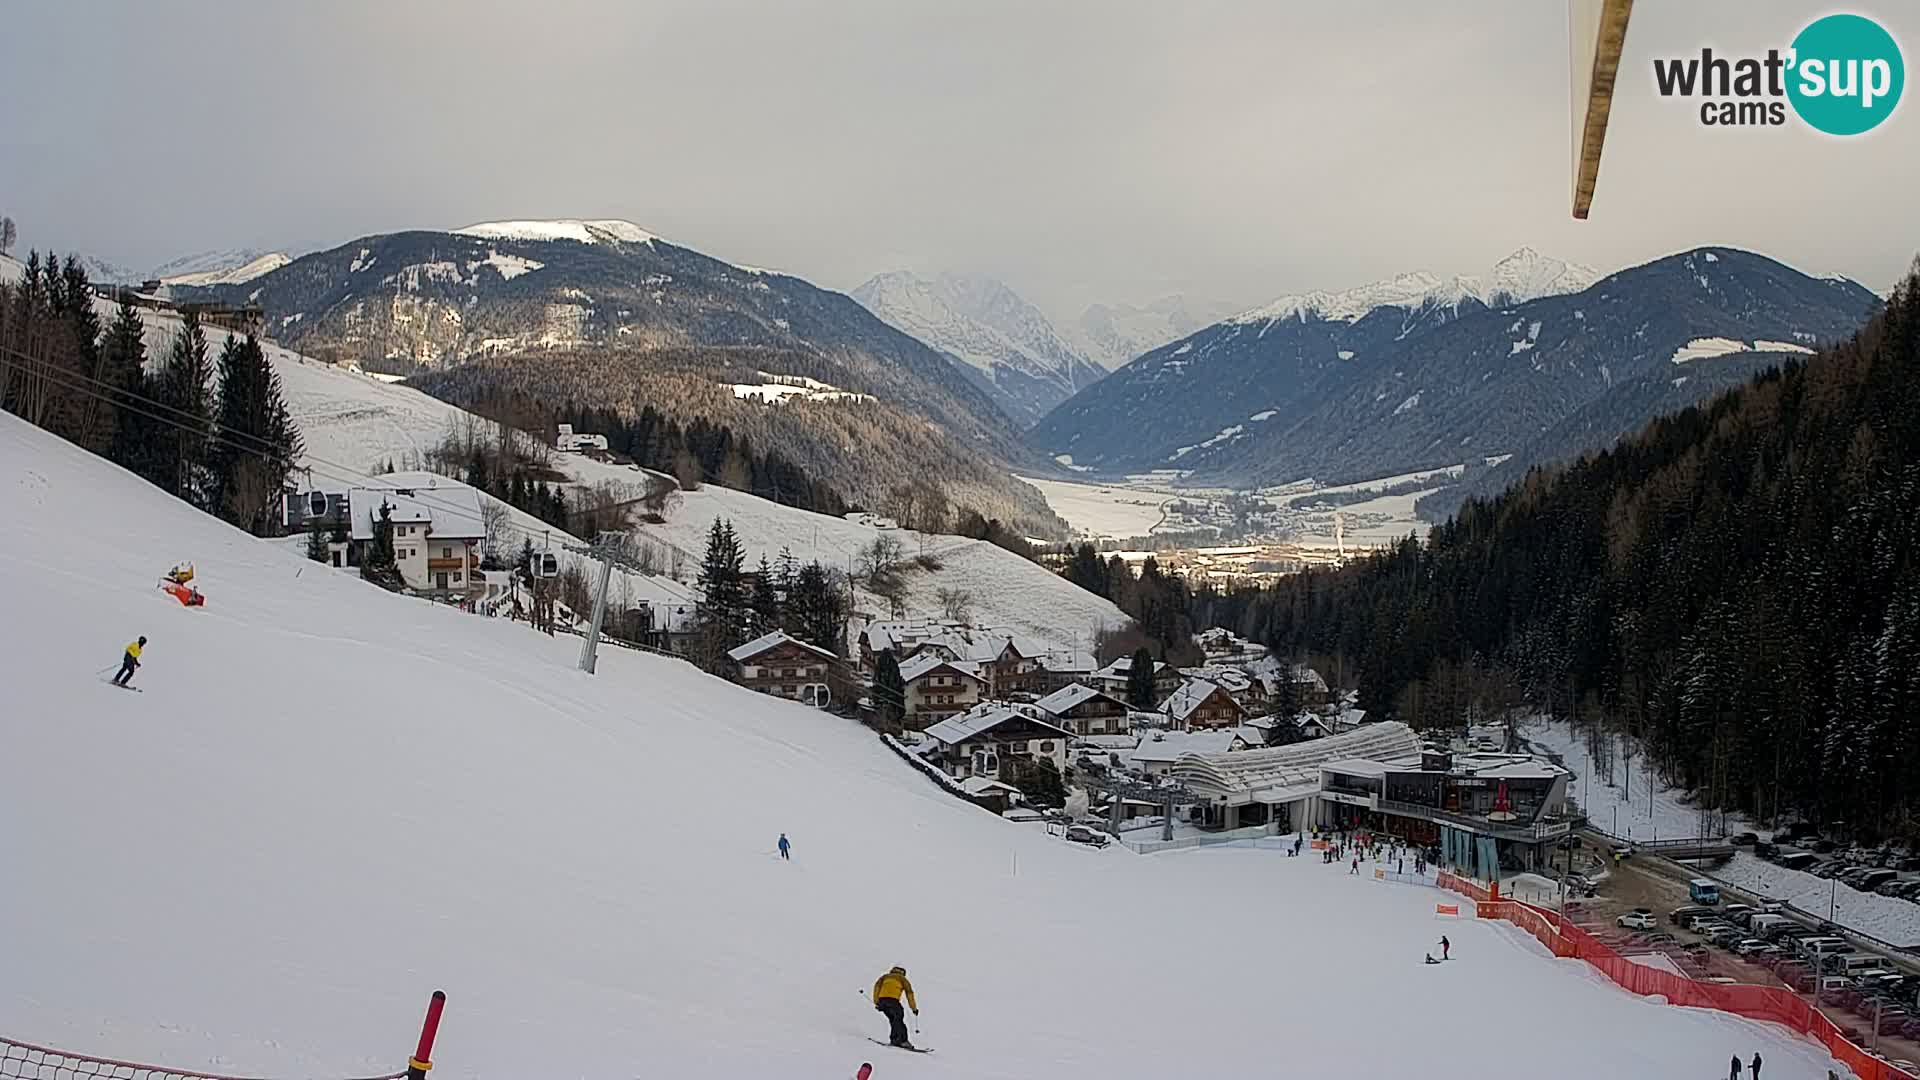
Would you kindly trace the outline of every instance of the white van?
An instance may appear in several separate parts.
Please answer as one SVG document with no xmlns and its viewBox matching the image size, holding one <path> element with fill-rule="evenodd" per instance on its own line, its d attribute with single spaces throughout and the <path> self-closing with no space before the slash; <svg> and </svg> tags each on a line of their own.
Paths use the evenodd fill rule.
<svg viewBox="0 0 1920 1080">
<path fill-rule="evenodd" d="M 1753 936 L 1770 940 L 1774 940 L 1774 931 L 1791 923 L 1786 917 L 1776 914 L 1756 914 L 1750 920 L 1749 931 Z"/>
<path fill-rule="evenodd" d="M 1824 965 L 1826 958 L 1839 953 L 1854 951 L 1852 945 L 1844 939 L 1835 937 L 1805 939 L 1801 943 L 1801 952 L 1818 965 Z"/>
<path fill-rule="evenodd" d="M 1852 977 L 1863 977 L 1874 974 L 1886 967 L 1886 962 L 1883 958 L 1869 954 L 1854 954 L 1837 956 L 1830 966 L 1837 968 L 1836 974 Z"/>
</svg>

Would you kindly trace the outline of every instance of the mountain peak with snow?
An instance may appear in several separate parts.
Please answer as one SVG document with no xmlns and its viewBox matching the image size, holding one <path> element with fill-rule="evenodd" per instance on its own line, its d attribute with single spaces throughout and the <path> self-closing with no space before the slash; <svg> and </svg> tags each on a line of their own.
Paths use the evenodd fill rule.
<svg viewBox="0 0 1920 1080">
<path fill-rule="evenodd" d="M 661 238 L 628 221 L 617 219 L 561 219 L 506 220 L 478 223 L 451 231 L 455 234 L 496 239 L 543 241 L 567 240 L 588 244 L 613 242 L 650 244 Z"/>
<path fill-rule="evenodd" d="M 903 270 L 878 274 L 851 292 L 854 299 L 880 319 L 942 353 L 985 390 L 1008 415 L 1027 423 L 1038 420 L 1046 411 L 1106 374 L 1068 341 L 1045 315 L 1003 282 L 989 276 L 946 272 L 930 277 Z"/>
<path fill-rule="evenodd" d="M 1268 323 L 1288 319 L 1354 322 L 1380 307 L 1416 309 L 1429 303 L 1452 308 L 1471 298 L 1486 306 L 1525 302 L 1536 298 L 1582 291 L 1600 278 L 1600 273 L 1592 268 L 1543 255 L 1525 246 L 1502 259 L 1484 275 L 1460 275 L 1444 279 L 1425 271 L 1410 272 L 1350 289 L 1288 295 L 1228 319 L 1231 323 Z"/>
</svg>

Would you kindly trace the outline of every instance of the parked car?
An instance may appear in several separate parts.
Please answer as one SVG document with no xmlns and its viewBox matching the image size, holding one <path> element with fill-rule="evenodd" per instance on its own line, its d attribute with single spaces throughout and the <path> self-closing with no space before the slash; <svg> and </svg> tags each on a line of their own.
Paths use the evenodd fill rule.
<svg viewBox="0 0 1920 1080">
<path fill-rule="evenodd" d="M 1783 854 L 1776 860 L 1778 864 L 1789 869 L 1806 871 L 1814 867 L 1819 861 L 1816 855 L 1802 851 Z"/>
<path fill-rule="evenodd" d="M 1883 868 L 1872 868 L 1864 871 L 1860 876 L 1860 883 L 1857 887 L 1863 891 L 1871 891 L 1876 890 L 1882 885 L 1899 879 L 1897 871 Z"/>
<path fill-rule="evenodd" d="M 1843 992 L 1856 989 L 1855 985 L 1852 980 L 1841 976 L 1826 976 L 1821 978 L 1817 986 L 1817 994 L 1819 1002 L 1831 1004 L 1837 1004 L 1839 997 Z"/>
<path fill-rule="evenodd" d="M 1722 925 L 1711 928 L 1706 934 L 1707 940 L 1719 947 L 1725 949 L 1734 949 L 1745 936 L 1745 932 L 1737 927 L 1729 925 Z"/>
<path fill-rule="evenodd" d="M 1689 905 L 1673 909 L 1669 915 L 1670 922 L 1676 926 L 1683 926 L 1693 917 L 1703 914 L 1711 914 L 1711 909 L 1696 905 Z"/>
<path fill-rule="evenodd" d="M 1072 842 L 1089 845 L 1098 848 L 1104 848 L 1112 842 L 1112 837 L 1105 833 L 1097 831 L 1085 825 L 1072 825 L 1066 831 L 1066 839 Z"/>
<path fill-rule="evenodd" d="M 1736 942 L 1733 947 L 1733 951 L 1737 954 L 1744 957 L 1751 957 L 1774 948 L 1763 940 L 1752 938 L 1745 938 Z"/>
<path fill-rule="evenodd" d="M 1822 863 L 1814 867 L 1811 871 L 1815 876 L 1828 879 L 1833 878 L 1847 868 L 1836 860 Z"/>
<path fill-rule="evenodd" d="M 1722 910 L 1722 914 L 1730 923 L 1744 928 L 1748 926 L 1752 916 L 1757 913 L 1757 909 L 1749 905 L 1741 904 L 1726 905 Z"/>
<path fill-rule="evenodd" d="M 1719 905 L 1721 898 L 1718 884 L 1714 880 L 1703 878 L 1696 878 L 1688 881 L 1689 899 L 1698 905 Z"/>
<path fill-rule="evenodd" d="M 1899 879 L 1895 878 L 1883 882 L 1873 890 L 1878 894 L 1893 897 L 1899 896 L 1910 883 Z"/>
<path fill-rule="evenodd" d="M 1756 833 L 1748 831 L 1734 834 L 1729 837 L 1729 842 L 1735 846 L 1752 846 L 1758 843 L 1759 838 Z"/>
<path fill-rule="evenodd" d="M 1767 841 L 1757 841 L 1754 845 L 1754 852 L 1756 856 L 1771 861 L 1777 857 L 1780 849 L 1777 844 Z"/>
<path fill-rule="evenodd" d="M 1635 911 L 1619 916 L 1616 920 L 1616 925 L 1624 928 L 1650 930 L 1657 924 L 1651 914 L 1639 911 Z"/>
</svg>

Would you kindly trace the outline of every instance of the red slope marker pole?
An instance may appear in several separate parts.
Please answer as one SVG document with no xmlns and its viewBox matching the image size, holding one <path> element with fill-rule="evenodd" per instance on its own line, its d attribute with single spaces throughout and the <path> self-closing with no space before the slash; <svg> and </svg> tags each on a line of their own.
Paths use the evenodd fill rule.
<svg viewBox="0 0 1920 1080">
<path fill-rule="evenodd" d="M 427 1073 L 432 1067 L 431 1058 L 432 1050 L 447 996 L 443 991 L 436 990 L 432 995 L 415 1053 L 409 1060 L 406 1075 L 408 1080 L 426 1080 Z"/>
</svg>

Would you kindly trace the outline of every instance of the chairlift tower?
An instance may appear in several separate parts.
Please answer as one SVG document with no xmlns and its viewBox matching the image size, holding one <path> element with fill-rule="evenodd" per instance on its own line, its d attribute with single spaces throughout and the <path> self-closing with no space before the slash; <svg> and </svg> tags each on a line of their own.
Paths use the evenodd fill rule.
<svg viewBox="0 0 1920 1080">
<path fill-rule="evenodd" d="M 1204 804 L 1208 800 L 1175 781 L 1155 782 L 1115 773 L 1081 769 L 1079 778 L 1084 787 L 1109 793 L 1112 798 L 1109 814 L 1108 831 L 1117 836 L 1120 831 L 1120 817 L 1123 800 L 1132 799 L 1152 802 L 1163 806 L 1165 811 L 1162 840 L 1171 840 L 1174 809 L 1177 804 Z"/>
<path fill-rule="evenodd" d="M 566 545 L 564 550 L 600 561 L 600 574 L 588 632 L 583 643 L 579 664 L 580 670 L 589 674 L 595 673 L 598 646 L 601 637 L 612 573 L 616 563 L 627 569 L 644 574 L 649 569 L 629 555 L 618 540 L 609 540 L 609 534 L 603 534 L 587 546 Z"/>
</svg>

